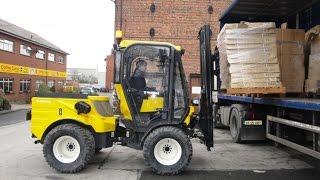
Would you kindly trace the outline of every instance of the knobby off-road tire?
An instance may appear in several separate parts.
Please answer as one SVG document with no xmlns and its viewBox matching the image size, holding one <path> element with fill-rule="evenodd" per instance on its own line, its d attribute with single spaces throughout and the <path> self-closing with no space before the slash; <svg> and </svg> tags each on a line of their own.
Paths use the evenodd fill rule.
<svg viewBox="0 0 320 180">
<path fill-rule="evenodd" d="M 178 174 L 187 167 L 191 160 L 192 154 L 193 152 L 192 145 L 189 138 L 185 133 L 185 132 L 178 128 L 174 127 L 167 126 L 165 127 L 161 127 L 154 130 L 149 134 L 144 143 L 143 148 L 143 154 L 146 162 L 148 166 L 150 166 L 155 173 L 161 175 L 173 175 Z"/>
<path fill-rule="evenodd" d="M 43 153 L 46 160 L 49 165 L 56 170 L 63 173 L 75 173 L 83 170 L 93 157 L 95 153 L 95 142 L 94 137 L 89 130 L 74 124 L 64 124 L 56 127 L 51 130 L 47 135 L 44 140 L 43 149 Z"/>
</svg>

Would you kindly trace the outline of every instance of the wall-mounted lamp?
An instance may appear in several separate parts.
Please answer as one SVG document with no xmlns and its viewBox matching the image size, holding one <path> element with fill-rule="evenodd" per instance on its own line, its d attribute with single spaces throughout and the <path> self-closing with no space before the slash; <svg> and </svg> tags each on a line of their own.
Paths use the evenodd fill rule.
<svg viewBox="0 0 320 180">
<path fill-rule="evenodd" d="M 155 29 L 154 28 L 150 28 L 149 33 L 150 37 L 154 37 L 155 35 Z"/>
<path fill-rule="evenodd" d="M 211 4 L 208 8 L 208 12 L 209 14 L 213 14 L 213 6 Z"/>
<path fill-rule="evenodd" d="M 156 5 L 153 3 L 150 5 L 150 9 L 151 13 L 155 13 L 156 9 Z"/>
</svg>

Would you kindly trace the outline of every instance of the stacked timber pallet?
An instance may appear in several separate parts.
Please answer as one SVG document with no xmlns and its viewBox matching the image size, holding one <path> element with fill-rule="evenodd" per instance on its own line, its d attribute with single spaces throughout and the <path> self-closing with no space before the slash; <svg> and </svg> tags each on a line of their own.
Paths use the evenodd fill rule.
<svg viewBox="0 0 320 180">
<path fill-rule="evenodd" d="M 306 81 L 305 91 L 308 93 L 320 94 L 320 25 L 317 26 L 309 30 L 306 34 L 306 41 L 307 41 L 310 48 L 309 63 L 308 74 L 308 78 Z"/>
<path fill-rule="evenodd" d="M 218 36 L 218 47 L 220 55 L 220 68 L 221 88 L 226 89 L 229 94 L 249 94 L 254 93 L 265 94 L 293 92 L 299 93 L 303 92 L 304 76 L 304 61 L 303 52 L 304 32 L 301 30 L 276 29 L 275 24 L 271 22 L 261 23 L 252 23 L 243 22 L 236 24 L 226 24 L 223 28 Z"/>
</svg>

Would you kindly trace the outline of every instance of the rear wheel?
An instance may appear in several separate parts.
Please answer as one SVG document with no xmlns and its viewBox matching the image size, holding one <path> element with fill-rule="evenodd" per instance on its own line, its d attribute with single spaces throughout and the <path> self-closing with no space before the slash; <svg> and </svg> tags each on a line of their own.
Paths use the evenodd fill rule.
<svg viewBox="0 0 320 180">
<path fill-rule="evenodd" d="M 149 134 L 144 143 L 143 149 L 143 153 L 147 164 L 151 167 L 154 172 L 161 175 L 172 175 L 180 173 L 189 163 L 191 159 L 192 153 L 192 145 L 189 138 L 181 129 L 174 127 L 161 127 L 155 130 Z"/>
<path fill-rule="evenodd" d="M 52 129 L 46 136 L 44 140 L 43 150 L 44 156 L 49 165 L 53 168 L 60 172 L 65 173 L 73 173 L 78 172 L 85 168 L 89 161 L 93 158 L 95 150 L 95 143 L 94 138 L 92 134 L 89 130 L 74 124 L 63 124 L 65 125 L 60 125 Z"/>
</svg>

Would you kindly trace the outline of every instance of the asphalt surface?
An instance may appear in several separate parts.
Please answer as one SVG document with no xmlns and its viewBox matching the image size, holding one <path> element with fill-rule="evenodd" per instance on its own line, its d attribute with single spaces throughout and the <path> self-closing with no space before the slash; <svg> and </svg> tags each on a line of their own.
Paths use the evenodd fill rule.
<svg viewBox="0 0 320 180">
<path fill-rule="evenodd" d="M 155 179 L 178 180 L 213 179 L 218 180 L 222 179 L 231 180 L 251 180 L 255 179 L 262 180 L 266 179 L 297 180 L 301 179 L 306 180 L 320 179 L 320 161 L 285 147 L 279 148 L 273 146 L 269 143 L 238 144 L 232 143 L 228 130 L 215 130 L 215 147 L 212 151 L 208 152 L 204 146 L 196 139 L 192 139 L 193 149 L 193 156 L 190 165 L 182 174 L 175 176 L 159 176 L 152 173 L 149 167 L 145 165 L 142 152 L 140 151 L 118 145 L 105 149 L 98 153 L 88 167 L 81 172 L 76 174 L 61 174 L 50 168 L 43 157 L 41 144 L 34 144 L 29 129 L 29 125 L 30 121 L 25 121 L 25 116 L 26 110 L 22 110 L 13 113 L 0 115 L 0 154 L 0 179 L 10 180 L 29 179 L 51 179 L 55 180 L 76 179 L 97 179 L 138 180 Z"/>
<path fill-rule="evenodd" d="M 26 114 L 28 110 L 19 110 L 17 111 L 8 113 L 0 115 L 0 127 L 3 126 L 14 124 L 25 121 L 26 117 Z"/>
<path fill-rule="evenodd" d="M 164 178 L 167 180 L 320 180 L 320 172 L 316 170 L 312 169 L 303 169 L 301 170 L 276 170 L 262 171 L 254 170 L 248 171 L 241 170 L 231 171 L 188 171 L 180 175 L 176 176 L 169 176 Z M 150 172 L 144 171 L 141 175 L 140 180 L 162 180 L 165 179 L 161 176 L 157 176 Z"/>
</svg>

